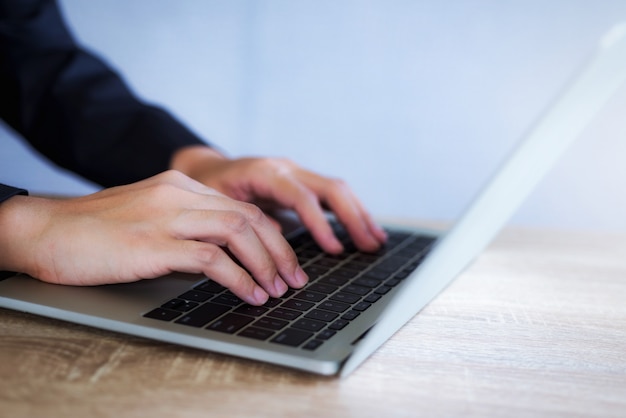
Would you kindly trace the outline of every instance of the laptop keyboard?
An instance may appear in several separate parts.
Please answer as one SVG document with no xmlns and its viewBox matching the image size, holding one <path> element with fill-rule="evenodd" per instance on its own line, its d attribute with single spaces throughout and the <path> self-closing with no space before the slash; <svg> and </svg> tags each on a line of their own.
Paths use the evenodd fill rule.
<svg viewBox="0 0 626 418">
<path fill-rule="evenodd" d="M 254 306 L 247 304 L 223 286 L 209 279 L 196 285 L 190 290 L 172 299 L 144 315 L 149 318 L 236 335 L 247 338 L 311 350 L 318 348 L 379 300 L 411 273 L 418 266 L 433 242 L 434 237 L 403 231 L 388 230 L 388 240 L 384 247 L 375 253 L 362 253 L 356 249 L 343 229 L 335 225 L 336 233 L 344 245 L 345 251 L 339 255 L 331 255 L 323 252 L 307 231 L 289 240 L 301 265 L 309 277 L 309 283 L 302 289 L 290 289 L 281 298 L 270 298 L 264 306 Z"/>
</svg>

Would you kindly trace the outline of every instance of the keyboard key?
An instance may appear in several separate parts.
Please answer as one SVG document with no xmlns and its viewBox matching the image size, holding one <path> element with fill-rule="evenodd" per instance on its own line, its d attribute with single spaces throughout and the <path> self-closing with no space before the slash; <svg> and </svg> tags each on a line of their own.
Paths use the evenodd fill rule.
<svg viewBox="0 0 626 418">
<path fill-rule="evenodd" d="M 267 316 L 269 316 L 286 320 L 291 320 L 295 319 L 302 314 L 301 313 L 300 311 L 293 310 L 280 307 L 278 307 L 268 313 Z"/>
<path fill-rule="evenodd" d="M 339 254 L 335 254 L 333 255 L 325 253 L 324 254 L 320 259 L 326 259 L 335 260 L 339 262 L 339 263 L 349 258 L 351 256 L 345 250 L 343 253 Z"/>
<path fill-rule="evenodd" d="M 297 251 L 295 252 L 299 252 L 299 248 L 304 245 L 311 241 L 312 237 L 311 235 L 308 231 L 304 231 L 304 232 L 290 238 L 289 240 L 289 244 Z"/>
<path fill-rule="evenodd" d="M 325 329 L 321 331 L 316 335 L 316 338 L 324 340 L 328 340 L 329 339 L 336 334 L 336 331 L 334 330 L 329 329 Z"/>
<path fill-rule="evenodd" d="M 144 313 L 144 317 L 166 321 L 170 321 L 176 318 L 181 315 L 181 312 L 169 309 L 161 308 L 157 308 L 145 314 Z"/>
<path fill-rule="evenodd" d="M 365 273 L 363 277 L 376 280 L 380 282 L 380 281 L 385 280 L 391 277 L 391 276 L 395 270 L 391 272 L 385 271 L 381 271 L 374 269 L 371 270 Z"/>
<path fill-rule="evenodd" d="M 376 293 L 372 293 L 363 299 L 364 302 L 373 303 L 374 303 L 380 299 L 381 297 L 381 295 Z"/>
<path fill-rule="evenodd" d="M 400 283 L 401 281 L 401 279 L 397 278 L 393 277 L 395 278 L 390 279 L 385 282 L 385 285 L 390 287 L 394 287 Z"/>
<path fill-rule="evenodd" d="M 342 319 L 347 320 L 352 320 L 359 316 L 360 314 L 360 312 L 355 310 L 352 310 L 348 312 L 341 316 Z"/>
<path fill-rule="evenodd" d="M 279 330 L 287 326 L 289 322 L 285 320 L 274 318 L 268 317 L 264 317 L 256 321 L 253 325 L 256 326 L 273 330 Z"/>
<path fill-rule="evenodd" d="M 225 293 L 217 296 L 210 300 L 213 302 L 222 304 L 230 306 L 236 306 L 242 304 L 243 302 L 242 300 L 233 294 Z"/>
<path fill-rule="evenodd" d="M 198 290 L 210 293 L 216 294 L 221 292 L 225 290 L 226 288 L 218 283 L 212 280 L 208 280 L 194 287 L 195 290 Z"/>
<path fill-rule="evenodd" d="M 336 259 L 324 258 L 320 258 L 320 259 L 315 261 L 314 264 L 317 265 L 332 268 L 336 267 L 340 262 L 340 261 Z"/>
<path fill-rule="evenodd" d="M 338 317 L 338 314 L 333 312 L 326 311 L 318 309 L 316 309 L 303 316 L 306 318 L 313 319 L 326 322 L 330 322 Z"/>
<path fill-rule="evenodd" d="M 309 250 L 297 250 L 296 253 L 299 264 L 302 265 L 316 257 L 319 253 L 315 251 Z"/>
<path fill-rule="evenodd" d="M 357 254 L 353 259 L 357 261 L 365 263 L 370 264 L 376 261 L 380 258 L 380 255 L 376 254 L 364 253 L 360 254 Z"/>
<path fill-rule="evenodd" d="M 306 350 L 311 350 L 311 351 L 315 350 L 320 347 L 323 343 L 323 341 L 317 340 L 312 340 L 308 342 L 302 347 L 302 348 Z"/>
<path fill-rule="evenodd" d="M 380 285 L 381 284 L 381 280 L 372 278 L 365 276 L 357 279 L 353 281 L 353 284 L 370 288 L 374 288 Z"/>
<path fill-rule="evenodd" d="M 307 287 L 307 290 L 322 293 L 327 295 L 332 293 L 336 291 L 338 287 L 326 284 L 320 283 L 313 283 Z"/>
<path fill-rule="evenodd" d="M 389 238 L 388 236 L 388 242 L 391 241 L 396 243 L 396 244 L 401 242 L 405 240 L 410 237 L 411 237 L 411 233 L 407 232 L 394 230 L 392 230 L 388 231 Z"/>
<path fill-rule="evenodd" d="M 315 334 L 314 333 L 295 329 L 289 328 L 280 333 L 280 334 L 270 341 L 277 343 L 290 346 L 295 347 L 299 346 L 312 336 Z"/>
<path fill-rule="evenodd" d="M 362 312 L 369 308 L 371 305 L 371 303 L 364 302 L 360 302 L 354 306 L 353 309 L 354 310 Z"/>
<path fill-rule="evenodd" d="M 421 263 L 423 259 L 423 255 L 421 258 L 420 256 L 417 260 L 413 261 L 406 266 L 404 270 L 405 271 L 409 273 L 416 269 Z"/>
<path fill-rule="evenodd" d="M 349 240 L 345 240 L 342 242 L 344 245 L 344 253 L 351 255 L 357 254 L 359 252 L 353 242 Z"/>
<path fill-rule="evenodd" d="M 191 290 L 186 292 L 178 297 L 179 299 L 183 299 L 188 301 L 203 302 L 207 301 L 207 300 L 213 296 L 214 295 L 206 292 Z"/>
<path fill-rule="evenodd" d="M 339 269 L 333 271 L 332 274 L 333 275 L 338 277 L 342 277 L 347 279 L 351 279 L 355 277 L 359 274 L 359 271 L 355 270 L 339 268 Z"/>
<path fill-rule="evenodd" d="M 278 298 L 269 298 L 268 301 L 262 306 L 270 308 L 278 306 L 283 300 Z"/>
<path fill-rule="evenodd" d="M 316 292 L 307 290 L 304 290 L 294 295 L 294 298 L 305 300 L 312 302 L 318 302 L 322 300 L 326 297 L 326 295 L 321 293 Z"/>
<path fill-rule="evenodd" d="M 412 248 L 408 247 L 409 248 L 403 248 L 394 253 L 396 256 L 403 257 L 408 260 L 416 255 L 416 250 Z"/>
<path fill-rule="evenodd" d="M 338 319 L 330 325 L 329 326 L 330 329 L 335 330 L 340 330 L 342 329 L 349 324 L 349 321 L 342 319 Z"/>
<path fill-rule="evenodd" d="M 408 269 L 406 269 L 394 274 L 392 281 L 393 280 L 402 280 L 409 276 L 411 274 L 412 270 Z"/>
<path fill-rule="evenodd" d="M 321 283 L 336 286 L 341 286 L 347 283 L 350 279 L 345 277 L 337 276 L 332 273 L 330 273 L 330 274 L 320 280 L 319 283 Z"/>
<path fill-rule="evenodd" d="M 413 249 L 417 252 L 422 251 L 425 249 L 430 246 L 435 239 L 433 237 L 419 236 L 421 237 L 416 237 L 414 241 L 409 243 L 408 243 L 406 247 L 409 248 Z"/>
<path fill-rule="evenodd" d="M 354 285 L 348 285 L 343 288 L 342 289 L 343 292 L 346 292 L 361 296 L 363 296 L 369 293 L 371 289 L 362 286 Z"/>
<path fill-rule="evenodd" d="M 340 313 L 346 311 L 350 306 L 349 304 L 332 300 L 326 300 L 318 305 L 319 308 L 334 312 L 338 312 Z"/>
<path fill-rule="evenodd" d="M 302 311 L 306 311 L 313 307 L 315 305 L 314 303 L 296 299 L 291 299 L 286 301 L 280 306 L 284 307 L 298 310 Z"/>
<path fill-rule="evenodd" d="M 303 268 L 303 269 L 307 275 L 308 275 L 310 280 L 314 280 L 328 272 L 330 269 L 330 267 L 323 266 L 312 264 Z"/>
<path fill-rule="evenodd" d="M 406 258 L 402 257 L 394 256 L 389 256 L 384 260 L 379 263 L 373 270 L 380 272 L 386 272 L 390 273 L 400 269 L 406 262 Z"/>
<path fill-rule="evenodd" d="M 175 322 L 177 323 L 197 327 L 202 327 L 211 321 L 216 319 L 223 314 L 230 310 L 228 306 L 210 303 L 206 303 L 196 309 L 186 314 Z"/>
<path fill-rule="evenodd" d="M 385 285 L 381 285 L 383 286 L 378 287 L 375 291 L 376 294 L 383 295 L 387 294 L 391 289 L 391 287 Z"/>
<path fill-rule="evenodd" d="M 225 315 L 208 326 L 207 329 L 233 334 L 254 320 L 252 317 L 232 313 Z"/>
<path fill-rule="evenodd" d="M 269 308 L 261 306 L 243 305 L 239 307 L 234 311 L 234 312 L 257 317 L 265 313 L 269 310 Z"/>
<path fill-rule="evenodd" d="M 311 319 L 303 318 L 294 323 L 292 327 L 308 331 L 316 332 L 320 330 L 326 326 L 325 322 L 315 320 Z"/>
<path fill-rule="evenodd" d="M 184 300 L 176 298 L 169 301 L 162 305 L 160 306 L 163 308 L 170 309 L 174 309 L 178 306 L 186 302 Z"/>
<path fill-rule="evenodd" d="M 238 335 L 249 338 L 260 340 L 266 340 L 275 333 L 267 329 L 256 328 L 251 326 L 241 331 Z"/>
<path fill-rule="evenodd" d="M 193 309 L 199 305 L 195 302 L 186 301 L 181 299 L 173 299 L 166 303 L 161 306 L 163 308 L 176 310 L 181 312 L 185 312 Z"/>
<path fill-rule="evenodd" d="M 360 299 L 360 296 L 354 294 L 348 293 L 340 292 L 330 296 L 330 298 L 329 299 L 337 301 L 344 302 L 350 304 L 354 303 Z"/>
</svg>

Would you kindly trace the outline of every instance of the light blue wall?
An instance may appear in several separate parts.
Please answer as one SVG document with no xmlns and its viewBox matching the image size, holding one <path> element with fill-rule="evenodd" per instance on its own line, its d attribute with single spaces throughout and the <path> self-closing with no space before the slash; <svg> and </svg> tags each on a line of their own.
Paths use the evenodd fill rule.
<svg viewBox="0 0 626 418">
<path fill-rule="evenodd" d="M 626 3 L 622 0 L 539 0 L 353 1 L 61 0 L 77 37 L 119 69 L 140 96 L 166 106 L 199 134 L 216 143 L 232 155 L 285 155 L 312 169 L 348 180 L 375 215 L 446 219 L 458 212 L 501 155 L 505 154 L 589 54 L 598 37 L 615 22 L 626 21 Z M 626 87 L 562 160 L 514 219 L 517 223 L 563 227 L 626 229 Z M 36 191 L 84 193 L 95 189 L 38 162 L 19 142 L 1 131 L 0 181 L 21 185 Z"/>
</svg>

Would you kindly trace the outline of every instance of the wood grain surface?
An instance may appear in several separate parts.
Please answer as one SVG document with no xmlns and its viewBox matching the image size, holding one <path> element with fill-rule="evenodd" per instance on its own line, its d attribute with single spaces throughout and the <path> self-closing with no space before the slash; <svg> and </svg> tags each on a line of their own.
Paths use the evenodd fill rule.
<svg viewBox="0 0 626 418">
<path fill-rule="evenodd" d="M 347 379 L 324 378 L 274 366 L 89 328 L 8 310 L 0 310 L 0 416 L 5 417 L 345 417 L 490 416 L 587 416 L 591 417 L 626 416 L 626 235 L 599 233 L 507 229 L 466 272 Z"/>
</svg>

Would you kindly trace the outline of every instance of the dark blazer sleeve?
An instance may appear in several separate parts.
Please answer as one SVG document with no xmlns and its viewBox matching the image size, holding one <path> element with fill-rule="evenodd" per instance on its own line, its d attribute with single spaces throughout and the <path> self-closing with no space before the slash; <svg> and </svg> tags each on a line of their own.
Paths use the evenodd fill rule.
<svg viewBox="0 0 626 418">
<path fill-rule="evenodd" d="M 181 147 L 205 143 L 164 110 L 142 102 L 131 92 L 120 76 L 101 59 L 78 45 L 65 24 L 56 0 L 0 0 L 0 117 L 39 151 L 57 164 L 103 186 L 111 186 L 133 182 L 166 170 L 173 153 Z"/>
<path fill-rule="evenodd" d="M 29 193 L 24 189 L 18 188 L 0 183 L 0 203 L 1 203 L 10 198 L 17 195 L 26 195 Z"/>
</svg>

